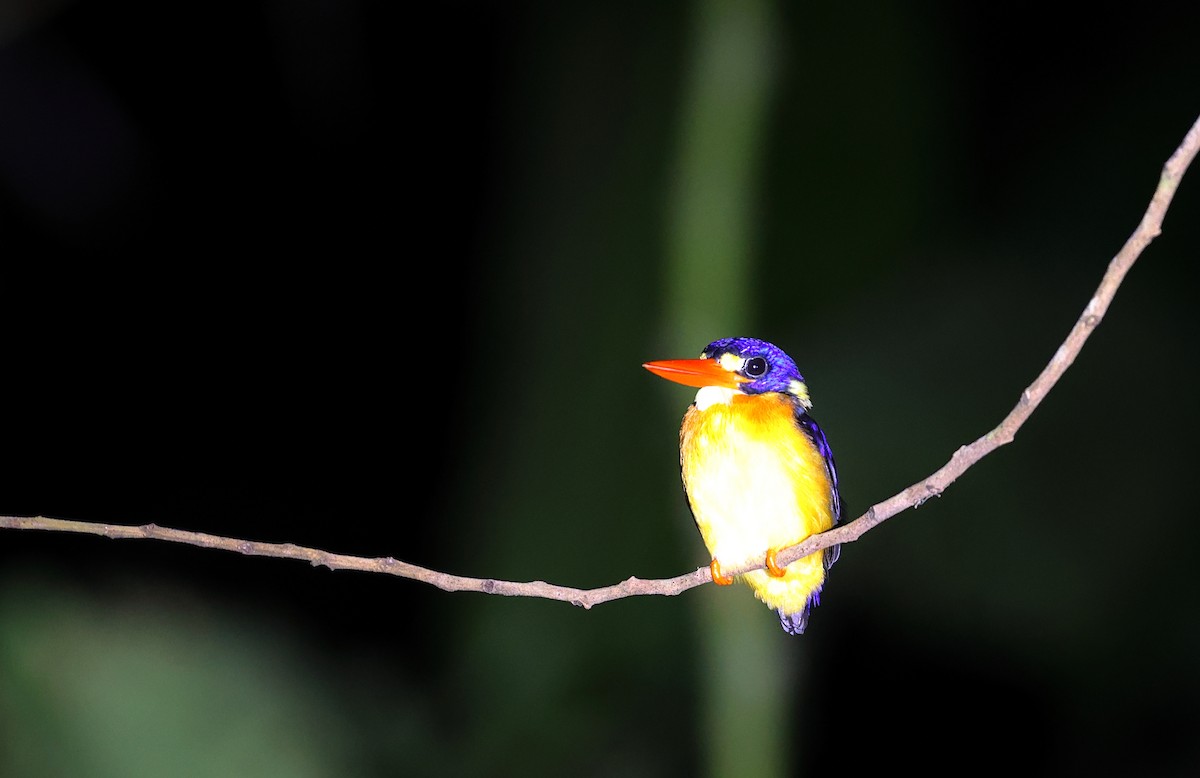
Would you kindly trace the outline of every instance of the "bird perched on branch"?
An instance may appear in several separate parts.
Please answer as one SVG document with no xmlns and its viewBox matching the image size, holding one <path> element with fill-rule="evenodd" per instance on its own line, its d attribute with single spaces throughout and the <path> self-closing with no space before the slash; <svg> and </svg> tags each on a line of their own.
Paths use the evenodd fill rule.
<svg viewBox="0 0 1200 778">
<path fill-rule="evenodd" d="M 642 365 L 656 375 L 700 390 L 685 414 L 680 432 L 680 456 L 682 476 L 689 507 L 711 556 L 711 575 L 717 584 L 730 585 L 734 579 L 721 571 L 763 562 L 767 568 L 739 575 L 765 604 L 776 610 L 786 633 L 803 634 L 813 605 L 818 604 L 826 573 L 840 554 L 836 545 L 781 567 L 774 561 L 779 550 L 834 527 L 842 514 L 835 461 L 823 430 L 809 414 L 812 405 L 806 384 L 794 361 L 781 349 L 763 340 L 742 337 L 721 339 L 709 344 L 698 359 L 654 361 Z"/>
</svg>

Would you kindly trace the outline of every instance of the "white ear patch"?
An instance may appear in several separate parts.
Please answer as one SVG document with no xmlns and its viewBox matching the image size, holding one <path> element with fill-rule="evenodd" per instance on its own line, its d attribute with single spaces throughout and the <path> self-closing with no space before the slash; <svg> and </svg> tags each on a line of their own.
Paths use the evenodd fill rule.
<svg viewBox="0 0 1200 778">
<path fill-rule="evenodd" d="M 789 393 L 798 398 L 801 405 L 807 410 L 811 410 L 812 406 L 812 402 L 806 384 L 799 380 L 793 379 L 789 385 Z"/>
<path fill-rule="evenodd" d="M 713 386 L 708 386 L 700 388 L 696 395 L 695 404 L 698 410 L 702 411 L 714 405 L 721 403 L 727 404 L 731 403 L 735 394 L 741 394 L 739 390 Z"/>
</svg>

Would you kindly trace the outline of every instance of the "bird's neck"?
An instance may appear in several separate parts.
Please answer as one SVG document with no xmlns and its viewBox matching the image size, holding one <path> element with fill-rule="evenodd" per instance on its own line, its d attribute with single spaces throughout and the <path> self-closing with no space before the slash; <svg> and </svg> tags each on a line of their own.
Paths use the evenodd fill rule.
<svg viewBox="0 0 1200 778">
<path fill-rule="evenodd" d="M 713 386 L 707 386 L 698 390 L 694 402 L 694 407 L 699 411 L 705 411 L 715 406 L 722 405 L 732 406 L 737 401 L 753 400 L 773 396 L 785 398 L 790 402 L 800 405 L 798 412 L 807 412 L 812 406 L 806 391 L 802 396 L 772 393 L 761 395 L 747 395 L 739 390 Z"/>
<path fill-rule="evenodd" d="M 744 394 L 736 389 L 713 386 L 707 386 L 699 389 L 696 395 L 695 401 L 695 405 L 698 410 L 703 411 L 717 404 L 732 404 L 734 396 Z"/>
</svg>

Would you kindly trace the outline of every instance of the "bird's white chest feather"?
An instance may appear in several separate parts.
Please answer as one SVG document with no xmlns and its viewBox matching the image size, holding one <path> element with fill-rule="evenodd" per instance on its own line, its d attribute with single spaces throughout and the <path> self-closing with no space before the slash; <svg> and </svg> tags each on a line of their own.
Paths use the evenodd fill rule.
<svg viewBox="0 0 1200 778">
<path fill-rule="evenodd" d="M 705 388 L 698 393 L 696 411 L 700 416 L 686 442 L 683 459 L 684 477 L 697 523 L 711 554 L 728 566 L 758 558 L 768 548 L 794 543 L 808 534 L 803 507 L 797 499 L 797 461 L 791 449 L 773 442 L 762 430 L 740 418 L 721 397 Z M 731 390 L 714 390 L 729 395 Z"/>
</svg>

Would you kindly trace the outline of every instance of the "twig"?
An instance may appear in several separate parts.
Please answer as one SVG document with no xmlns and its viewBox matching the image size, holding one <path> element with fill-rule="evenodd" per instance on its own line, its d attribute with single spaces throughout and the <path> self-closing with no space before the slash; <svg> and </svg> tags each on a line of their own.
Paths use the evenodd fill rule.
<svg viewBox="0 0 1200 778">
<path fill-rule="evenodd" d="M 777 563 L 784 565 L 831 545 L 852 542 L 885 520 L 940 493 L 987 454 L 1009 442 L 1073 362 L 1090 335 L 1102 319 L 1124 277 L 1150 242 L 1160 234 L 1163 220 L 1182 177 L 1200 149 L 1200 117 L 1163 167 L 1159 182 L 1140 224 L 1111 262 L 1091 300 L 1046 367 L 1022 393 L 1015 407 L 993 430 L 955 452 L 947 463 L 932 475 L 874 506 L 856 520 L 810 538 L 777 554 Z M 708 566 L 675 578 L 650 580 L 631 578 L 614 585 L 592 589 L 580 589 L 541 582 L 517 582 L 456 576 L 428 569 L 390 558 L 370 558 L 342 555 L 288 543 L 264 543 L 160 527 L 154 524 L 135 526 L 100 524 L 44 517 L 0 516 L 0 528 L 25 529 L 94 534 L 116 539 L 154 539 L 253 555 L 303 560 L 334 570 L 354 570 L 389 574 L 424 582 L 446 591 L 472 591 L 499 595 L 534 597 L 564 601 L 583 608 L 634 595 L 675 595 L 712 580 Z M 762 568 L 762 564 L 726 571 L 734 575 Z"/>
<path fill-rule="evenodd" d="M 446 591 L 470 591 L 511 596 L 537 597 L 563 601 L 585 608 L 604 602 L 628 596 L 649 594 L 674 595 L 711 580 L 708 566 L 689 574 L 666 580 L 646 580 L 631 578 L 611 586 L 585 590 L 538 581 L 518 582 L 457 576 L 424 568 L 389 557 L 371 558 L 337 554 L 289 543 L 266 543 L 162 527 L 152 524 L 134 526 L 103 524 L 39 516 L 31 517 L 0 516 L 0 528 L 39 530 L 93 534 L 115 539 L 151 539 L 224 550 L 248 555 L 302 560 L 334 570 L 350 570 L 389 574 L 424 582 Z"/>
</svg>

